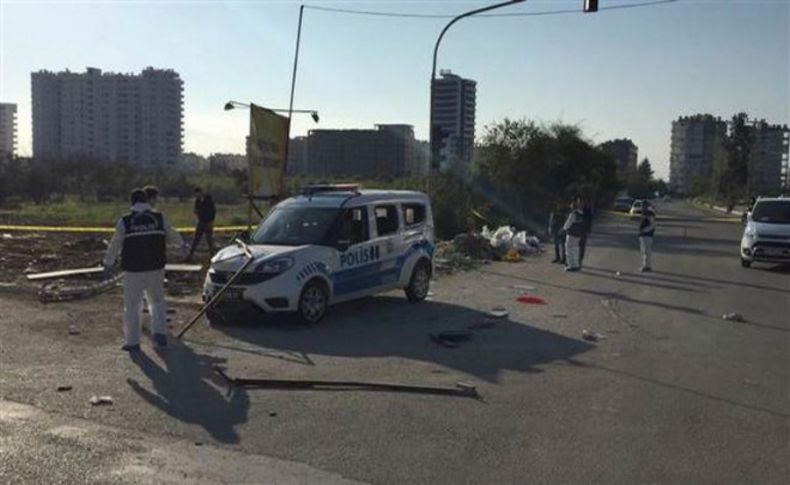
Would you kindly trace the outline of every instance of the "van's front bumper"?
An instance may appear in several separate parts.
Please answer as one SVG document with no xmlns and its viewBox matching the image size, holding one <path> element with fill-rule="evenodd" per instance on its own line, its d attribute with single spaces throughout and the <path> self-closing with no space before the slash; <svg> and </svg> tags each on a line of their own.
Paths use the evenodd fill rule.
<svg viewBox="0 0 790 485">
<path fill-rule="evenodd" d="M 235 284 L 229 287 L 221 296 L 217 304 L 218 308 L 230 310 L 247 308 L 251 305 L 266 313 L 292 312 L 297 310 L 299 293 L 297 288 L 288 288 L 288 285 L 283 285 L 279 275 L 256 284 Z M 207 301 L 214 297 L 225 285 L 229 278 L 223 279 L 210 272 L 205 279 L 203 290 L 203 300 Z M 246 272 L 240 279 L 242 283 L 251 280 Z"/>
<path fill-rule="evenodd" d="M 768 241 L 756 240 L 749 244 L 742 243 L 741 248 L 741 256 L 744 260 L 756 262 L 779 263 L 790 263 L 790 242 Z"/>
</svg>

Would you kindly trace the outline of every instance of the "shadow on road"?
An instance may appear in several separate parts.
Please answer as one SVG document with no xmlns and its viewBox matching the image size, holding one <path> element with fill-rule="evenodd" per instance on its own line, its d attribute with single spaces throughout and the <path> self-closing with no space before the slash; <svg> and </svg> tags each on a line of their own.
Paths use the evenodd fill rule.
<svg viewBox="0 0 790 485">
<path fill-rule="evenodd" d="M 750 283 L 742 281 L 733 281 L 707 277 L 696 275 L 690 275 L 681 273 L 666 271 L 660 271 L 654 270 L 652 273 L 687 279 L 697 282 L 717 283 L 718 284 L 745 287 L 761 290 L 775 291 L 783 293 L 790 293 L 790 286 L 785 288 L 779 288 L 765 285 Z M 786 273 L 790 272 L 790 265 L 778 265 L 766 270 L 778 273 Z"/>
<path fill-rule="evenodd" d="M 403 297 L 380 296 L 335 306 L 321 324 L 314 326 L 300 326 L 273 318 L 257 323 L 251 315 L 237 315 L 231 320 L 234 324 L 215 327 L 220 331 L 235 339 L 266 348 L 297 353 L 307 356 L 314 354 L 359 358 L 397 357 L 432 363 L 468 374 L 490 382 L 497 382 L 501 371 L 542 372 L 537 366 L 553 361 L 566 359 L 590 350 L 593 346 L 587 343 L 506 319 L 497 320 L 492 327 L 473 331 L 472 339 L 453 349 L 440 346 L 429 339 L 429 334 L 449 330 L 464 330 L 487 320 L 484 312 L 456 305 L 427 301 L 417 304 L 409 304 Z"/>
<path fill-rule="evenodd" d="M 778 417 L 788 419 L 790 415 L 785 412 L 779 411 L 756 405 L 740 402 L 735 400 L 686 387 L 677 384 L 665 382 L 654 378 L 639 375 L 635 373 L 598 364 L 582 362 L 571 359 L 568 364 L 578 367 L 586 368 L 592 370 L 597 370 L 633 379 L 665 388 L 695 395 L 696 396 L 754 411 L 765 413 Z"/>
<path fill-rule="evenodd" d="M 216 440 L 223 443 L 236 443 L 240 440 L 233 426 L 246 422 L 249 405 L 248 394 L 242 390 L 235 391 L 229 400 L 216 388 L 210 385 L 208 381 L 213 378 L 212 365 L 224 363 L 224 359 L 197 354 L 187 346 L 176 343 L 166 350 L 159 353 L 165 364 L 164 368 L 143 352 L 131 353 L 131 359 L 150 380 L 156 392 L 151 392 L 133 379 L 126 379 L 129 386 L 151 405 L 155 406 L 180 421 L 200 425 Z"/>
</svg>

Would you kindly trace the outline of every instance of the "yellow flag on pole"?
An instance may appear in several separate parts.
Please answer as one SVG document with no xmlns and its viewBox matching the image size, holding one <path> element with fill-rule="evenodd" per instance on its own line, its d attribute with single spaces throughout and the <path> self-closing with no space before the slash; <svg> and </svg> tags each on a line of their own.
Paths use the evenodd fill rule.
<svg viewBox="0 0 790 485">
<path fill-rule="evenodd" d="M 252 104 L 250 111 L 250 134 L 248 140 L 248 154 L 250 189 L 250 195 L 254 197 L 267 198 L 280 198 L 284 191 L 284 179 L 289 119 L 265 108 Z"/>
</svg>

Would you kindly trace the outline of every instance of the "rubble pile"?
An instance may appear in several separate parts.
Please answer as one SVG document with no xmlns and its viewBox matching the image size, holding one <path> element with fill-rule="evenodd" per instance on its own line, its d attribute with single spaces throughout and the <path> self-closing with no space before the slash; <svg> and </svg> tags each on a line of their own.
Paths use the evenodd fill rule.
<svg viewBox="0 0 790 485">
<path fill-rule="evenodd" d="M 452 241 L 444 241 L 437 243 L 434 256 L 435 267 L 440 271 L 452 272 L 458 270 L 469 270 L 493 260 L 512 262 L 520 262 L 526 256 L 544 251 L 538 237 L 527 235 L 526 231 L 515 232 L 515 228 L 508 226 L 502 226 L 492 231 L 485 225 L 480 233 L 465 233 L 457 235 Z"/>
</svg>

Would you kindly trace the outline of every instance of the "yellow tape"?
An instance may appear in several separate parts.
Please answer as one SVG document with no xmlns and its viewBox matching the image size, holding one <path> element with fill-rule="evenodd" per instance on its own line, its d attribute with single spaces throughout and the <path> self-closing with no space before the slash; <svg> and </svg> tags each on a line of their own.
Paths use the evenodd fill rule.
<svg viewBox="0 0 790 485">
<path fill-rule="evenodd" d="M 64 226 L 47 226 L 25 225 L 0 225 L 0 231 L 31 232 L 56 232 L 79 233 L 114 233 L 114 227 L 86 227 Z M 219 226 L 214 228 L 214 232 L 236 232 L 246 230 L 248 226 Z M 179 232 L 189 233 L 194 232 L 195 227 L 178 227 L 175 229 Z"/>
</svg>

